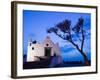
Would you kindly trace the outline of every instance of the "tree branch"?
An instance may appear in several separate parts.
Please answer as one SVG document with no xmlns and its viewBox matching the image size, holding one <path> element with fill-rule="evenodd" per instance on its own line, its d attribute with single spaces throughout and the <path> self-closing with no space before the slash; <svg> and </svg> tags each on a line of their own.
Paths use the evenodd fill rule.
<svg viewBox="0 0 100 80">
<path fill-rule="evenodd" d="M 78 48 L 80 47 L 76 44 L 74 42 L 72 39 L 69 40 L 63 37 L 62 35 L 55 32 L 54 31 L 55 34 L 64 40 L 66 40 L 72 44 L 74 46 L 75 46 L 76 49 L 83 55 L 86 60 L 87 60 L 86 54 L 82 51 L 84 50 L 81 50 L 83 49 L 84 40 L 84 35 L 82 31 L 82 33 L 83 39 L 81 48 L 82 48 L 82 49 Z"/>
<path fill-rule="evenodd" d="M 54 31 L 55 34 L 64 40 L 65 40 L 65 38 L 59 34 L 55 32 Z"/>
<path fill-rule="evenodd" d="M 72 41 L 68 41 L 72 44 L 81 52 L 81 51 L 78 45 L 76 44 L 71 40 Z"/>
<path fill-rule="evenodd" d="M 85 38 L 83 28 L 82 29 L 82 38 L 81 49 L 83 51 L 84 42 Z"/>
</svg>

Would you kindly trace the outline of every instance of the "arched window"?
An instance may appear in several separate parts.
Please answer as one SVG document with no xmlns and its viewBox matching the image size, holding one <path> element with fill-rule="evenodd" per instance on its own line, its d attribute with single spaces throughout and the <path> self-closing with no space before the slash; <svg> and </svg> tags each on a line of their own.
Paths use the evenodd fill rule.
<svg viewBox="0 0 100 80">
<path fill-rule="evenodd" d="M 46 44 L 46 46 L 49 46 L 49 44 Z"/>
<path fill-rule="evenodd" d="M 32 47 L 32 50 L 34 50 L 34 47 Z"/>
<path fill-rule="evenodd" d="M 31 47 L 31 42 L 30 45 Z"/>
</svg>

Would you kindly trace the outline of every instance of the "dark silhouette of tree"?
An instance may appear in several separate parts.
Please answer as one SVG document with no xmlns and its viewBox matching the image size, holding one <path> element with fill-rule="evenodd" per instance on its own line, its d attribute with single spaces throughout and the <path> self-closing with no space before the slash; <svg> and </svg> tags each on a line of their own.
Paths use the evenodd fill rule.
<svg viewBox="0 0 100 80">
<path fill-rule="evenodd" d="M 84 47 L 85 35 L 85 31 L 83 27 L 84 20 L 81 16 L 78 20 L 78 21 L 74 27 L 71 26 L 71 21 L 66 19 L 66 20 L 63 21 L 57 24 L 53 27 L 50 28 L 46 31 L 49 33 L 53 32 L 54 33 L 58 36 L 64 40 L 68 41 L 69 42 L 80 52 L 84 59 L 84 63 L 85 65 L 89 65 L 89 62 L 87 57 L 86 54 L 83 49 Z M 73 39 L 74 37 L 73 36 L 73 32 L 75 36 L 76 35 L 78 36 L 74 38 L 77 38 L 80 42 L 80 46 L 77 44 L 76 43 Z"/>
</svg>

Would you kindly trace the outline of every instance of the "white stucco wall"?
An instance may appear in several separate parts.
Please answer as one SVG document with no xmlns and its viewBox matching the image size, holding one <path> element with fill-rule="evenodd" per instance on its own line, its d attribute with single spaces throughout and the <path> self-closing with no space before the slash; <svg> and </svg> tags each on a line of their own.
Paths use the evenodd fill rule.
<svg viewBox="0 0 100 80">
<path fill-rule="evenodd" d="M 33 44 L 30 46 L 29 44 L 28 47 L 27 60 L 28 61 L 37 61 L 39 59 L 35 57 L 38 56 L 44 56 L 44 48 L 42 44 L 36 43 L 38 44 Z M 32 50 L 32 46 L 34 49 L 35 50 Z"/>
<path fill-rule="evenodd" d="M 41 56 L 45 56 L 45 48 L 51 48 L 51 56 L 54 56 L 55 53 L 57 56 L 60 56 L 60 51 L 59 44 L 54 44 L 49 37 L 45 37 L 47 38 L 42 42 L 44 43 L 35 43 L 35 44 L 30 41 L 28 44 L 28 48 L 27 59 L 28 63 L 30 61 L 38 61 L 39 60 L 36 56 L 40 57 Z M 34 48 L 32 51 L 32 46 Z M 31 46 L 30 44 L 31 42 Z M 48 44 L 48 45 L 47 46 L 47 44 Z"/>
<path fill-rule="evenodd" d="M 53 56 L 54 54 L 55 52 L 58 57 L 60 54 L 61 54 L 58 42 L 57 45 L 56 43 L 53 47 Z"/>
<path fill-rule="evenodd" d="M 50 37 L 47 36 L 45 40 L 43 42 L 44 47 L 52 47 L 51 48 L 51 56 L 53 56 L 53 48 L 54 44 L 51 40 Z M 48 43 L 48 46 L 47 45 Z"/>
</svg>

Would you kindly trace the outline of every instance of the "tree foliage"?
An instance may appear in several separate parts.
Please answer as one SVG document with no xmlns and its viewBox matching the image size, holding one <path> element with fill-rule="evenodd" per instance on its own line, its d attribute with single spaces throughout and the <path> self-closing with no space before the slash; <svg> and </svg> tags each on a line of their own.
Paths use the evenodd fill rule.
<svg viewBox="0 0 100 80">
<path fill-rule="evenodd" d="M 84 47 L 85 33 L 84 34 L 85 30 L 83 29 L 84 19 L 81 17 L 80 17 L 77 22 L 75 26 L 71 26 L 71 20 L 69 20 L 67 19 L 57 24 L 53 27 L 49 28 L 47 31 L 48 33 L 52 33 L 52 32 L 56 34 L 58 36 L 64 40 L 68 41 L 69 42 L 74 46 L 75 46 L 77 50 L 81 53 L 84 59 L 84 63 L 88 65 L 89 64 L 86 54 L 83 50 Z M 74 37 L 73 36 L 73 32 L 75 36 L 76 35 L 80 35 L 78 34 L 82 35 L 77 37 L 79 40 L 81 36 L 81 40 L 80 45 L 82 46 L 77 46 L 79 45 L 75 43 L 73 39 Z"/>
<path fill-rule="evenodd" d="M 72 30 L 78 33 L 83 29 L 83 26 L 84 20 L 81 16 L 81 18 L 79 18 L 77 23 L 73 29 L 72 27 Z"/>
</svg>

